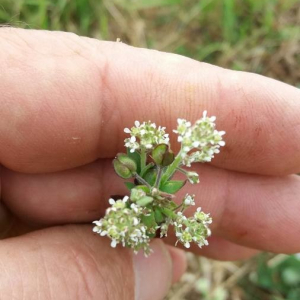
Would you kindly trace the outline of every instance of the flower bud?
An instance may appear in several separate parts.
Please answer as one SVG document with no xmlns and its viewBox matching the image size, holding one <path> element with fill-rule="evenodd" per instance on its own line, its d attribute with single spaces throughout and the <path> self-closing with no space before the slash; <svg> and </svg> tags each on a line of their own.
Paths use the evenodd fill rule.
<svg viewBox="0 0 300 300">
<path fill-rule="evenodd" d="M 174 154 L 170 149 L 169 151 L 169 146 L 165 144 L 159 144 L 153 149 L 152 153 L 152 157 L 155 163 L 158 165 L 165 166 L 163 167 L 170 165 L 174 160 Z"/>
<path fill-rule="evenodd" d="M 137 169 L 137 166 L 134 160 L 128 157 L 126 154 L 121 153 L 117 155 L 117 156 L 113 161 L 113 165 L 116 173 L 121 177 L 124 178 L 128 178 L 133 177 L 133 176 Z"/>
</svg>

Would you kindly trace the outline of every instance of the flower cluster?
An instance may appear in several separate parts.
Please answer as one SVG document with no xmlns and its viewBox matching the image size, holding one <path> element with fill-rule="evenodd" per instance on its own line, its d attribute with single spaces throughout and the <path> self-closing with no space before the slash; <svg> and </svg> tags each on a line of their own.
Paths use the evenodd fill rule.
<svg viewBox="0 0 300 300">
<path fill-rule="evenodd" d="M 215 130 L 215 117 L 207 117 L 207 112 L 205 111 L 202 118 L 194 124 L 183 119 L 178 119 L 178 127 L 174 132 L 178 134 L 178 140 L 181 144 L 181 150 L 175 155 L 169 144 L 169 136 L 165 132 L 165 127 L 157 126 L 149 121 L 142 123 L 136 121 L 135 126 L 130 129 L 126 128 L 123 130 L 131 136 L 125 139 L 125 145 L 128 153 L 118 153 L 113 161 L 113 166 L 117 174 L 122 178 L 128 180 L 125 184 L 130 191 L 130 197 L 126 196 L 122 199 L 115 200 L 109 199 L 110 206 L 106 211 L 104 218 L 94 222 L 95 225 L 93 231 L 102 236 L 108 236 L 111 240 L 111 246 L 115 247 L 119 244 L 133 249 L 135 253 L 143 249 L 146 256 L 150 254 L 150 240 L 158 235 L 162 237 L 167 236 L 169 227 L 173 226 L 177 240 L 176 244 L 181 243 L 188 249 L 192 242 L 201 247 L 208 244 L 207 238 L 211 233 L 208 225 L 212 223 L 212 218 L 198 207 L 192 216 L 187 217 L 183 214 L 185 210 L 196 205 L 195 195 L 186 194 L 180 202 L 174 201 L 175 195 L 187 182 L 194 184 L 199 183 L 199 175 L 194 171 L 186 171 L 182 166 L 190 167 L 192 163 L 210 161 L 225 143 L 221 138 L 226 132 Z M 186 180 L 172 180 L 176 171 L 184 174 Z"/>
<path fill-rule="evenodd" d="M 137 150 L 141 150 L 141 148 L 148 149 L 153 149 L 153 147 L 159 144 L 169 144 L 169 135 L 165 133 L 165 127 L 160 126 L 157 128 L 155 123 L 151 123 L 150 121 L 140 124 L 140 121 L 135 121 L 135 126 L 130 129 L 125 127 L 124 132 L 129 133 L 132 137 L 125 139 L 125 147 L 129 148 L 131 153 Z"/>
<path fill-rule="evenodd" d="M 197 211 L 195 212 L 193 217 L 188 218 L 181 213 L 183 212 L 178 212 L 176 220 L 173 223 L 175 230 L 176 237 L 178 238 L 177 243 L 179 242 L 183 244 L 187 248 L 189 248 L 191 242 L 195 242 L 200 248 L 204 245 L 208 245 L 208 241 L 206 239 L 210 234 L 210 230 L 207 225 L 212 223 L 211 217 L 203 212 L 201 212 L 201 208 L 197 208 Z"/>
<path fill-rule="evenodd" d="M 121 199 L 116 201 L 112 199 L 109 199 L 109 202 L 112 206 L 106 210 L 106 214 L 104 218 L 93 222 L 95 224 L 93 231 L 103 236 L 108 236 L 111 240 L 111 246 L 115 248 L 117 244 L 121 243 L 123 247 L 127 246 L 131 248 L 136 252 L 141 249 L 143 249 L 146 255 L 150 254 L 150 250 L 149 245 L 150 239 L 147 233 L 147 227 L 142 223 L 140 218 L 143 213 L 143 208 L 138 206 L 133 203 L 129 206 L 127 204 L 129 197 L 125 196 L 122 201 Z"/>
<path fill-rule="evenodd" d="M 219 147 L 225 145 L 225 143 L 222 139 L 222 136 L 226 133 L 223 131 L 217 131 L 215 128 L 215 123 L 216 117 L 207 117 L 207 111 L 204 110 L 203 117 L 199 120 L 193 125 L 189 122 L 183 119 L 178 119 L 178 125 L 177 130 L 173 131 L 178 134 L 178 140 L 182 145 L 181 149 L 182 163 L 188 167 L 190 167 L 192 163 L 197 162 L 210 162 L 216 153 L 220 152 Z M 192 150 L 198 150 L 190 154 L 187 153 Z"/>
</svg>

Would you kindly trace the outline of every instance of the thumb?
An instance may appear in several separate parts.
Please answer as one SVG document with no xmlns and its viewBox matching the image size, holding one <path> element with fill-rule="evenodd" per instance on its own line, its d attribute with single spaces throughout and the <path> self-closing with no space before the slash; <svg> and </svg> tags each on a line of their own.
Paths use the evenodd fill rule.
<svg viewBox="0 0 300 300">
<path fill-rule="evenodd" d="M 181 250 L 174 249 L 164 245 L 163 241 L 157 240 L 150 245 L 154 252 L 146 259 L 141 252 L 135 255 L 127 249 L 120 248 L 111 249 L 109 241 L 93 234 L 90 226 L 77 225 L 73 226 L 55 227 L 37 231 L 19 237 L 2 240 L 0 250 L 0 262 L 1 266 L 0 279 L 1 300 L 26 298 L 33 299 L 114 299 L 160 300 L 164 298 L 172 282 L 180 277 L 185 268 L 185 260 Z"/>
</svg>

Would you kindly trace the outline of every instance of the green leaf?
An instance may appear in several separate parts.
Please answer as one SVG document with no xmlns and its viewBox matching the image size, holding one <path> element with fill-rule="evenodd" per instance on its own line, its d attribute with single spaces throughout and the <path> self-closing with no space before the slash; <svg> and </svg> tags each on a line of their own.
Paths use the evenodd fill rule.
<svg viewBox="0 0 300 300">
<path fill-rule="evenodd" d="M 185 185 L 186 181 L 177 181 L 173 180 L 175 181 L 168 181 L 160 186 L 160 190 L 167 193 L 171 194 L 175 194 L 178 191 Z"/>
<path fill-rule="evenodd" d="M 152 210 L 150 214 L 146 216 L 147 215 L 142 215 L 141 218 L 142 221 L 145 226 L 150 229 L 150 228 L 154 228 L 158 225 L 157 224 L 155 220 L 154 212 Z"/>
<path fill-rule="evenodd" d="M 165 219 L 164 215 L 163 215 L 161 210 L 159 209 L 161 208 L 156 208 L 154 211 L 155 219 L 158 224 L 162 223 Z"/>
<path fill-rule="evenodd" d="M 140 154 L 136 151 L 132 153 L 130 151 L 128 147 L 127 150 L 127 156 L 131 158 L 133 160 L 134 160 L 137 166 L 137 171 L 136 171 L 139 175 L 141 171 L 140 167 L 140 163 L 141 157 L 140 159 Z"/>
<path fill-rule="evenodd" d="M 134 188 L 136 187 L 134 183 L 132 182 L 124 182 L 125 186 L 127 187 L 129 191 Z"/>
<path fill-rule="evenodd" d="M 149 185 L 153 186 L 155 183 L 156 178 L 157 174 L 157 170 L 154 168 L 152 168 L 147 171 L 143 177 L 149 184 Z"/>
</svg>

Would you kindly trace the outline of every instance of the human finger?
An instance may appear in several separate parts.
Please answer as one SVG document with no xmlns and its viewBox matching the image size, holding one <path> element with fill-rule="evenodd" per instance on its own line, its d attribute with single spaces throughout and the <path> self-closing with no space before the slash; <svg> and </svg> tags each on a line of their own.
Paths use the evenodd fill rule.
<svg viewBox="0 0 300 300">
<path fill-rule="evenodd" d="M 180 249 L 175 250 L 165 246 L 161 241 L 155 240 L 151 245 L 153 252 L 147 259 L 142 253 L 135 255 L 127 249 L 118 248 L 112 251 L 107 239 L 100 238 L 92 234 L 89 226 L 78 225 L 74 226 L 56 227 L 42 230 L 18 237 L 1 241 L 0 254 L 1 269 L 0 278 L 1 300 L 22 298 L 35 299 L 46 299 L 50 298 L 59 299 L 134 299 L 142 300 L 151 299 L 161 300 L 166 295 L 173 279 L 178 280 L 184 271 L 186 266 L 185 257 Z"/>
<path fill-rule="evenodd" d="M 200 175 L 200 184 L 186 187 L 176 196 L 178 202 L 188 192 L 195 195 L 196 207 L 201 206 L 204 212 L 210 212 L 213 218 L 212 229 L 213 233 L 243 246 L 269 251 L 291 253 L 300 251 L 299 236 L 299 203 L 300 177 L 293 175 L 284 177 L 258 176 L 229 171 L 205 165 L 199 165 L 194 168 Z M 76 222 L 91 222 L 104 214 L 105 209 L 108 205 L 108 198 L 115 194 L 124 195 L 128 194 L 127 189 L 114 173 L 109 160 L 70 170 L 42 175 L 26 174 L 14 172 L 3 168 L 2 189 L 3 200 L 13 214 L 27 222 L 48 225 Z M 189 208 L 187 214 L 193 214 L 193 208 Z"/>
<path fill-rule="evenodd" d="M 89 163 L 99 158 L 112 157 L 123 148 L 123 128 L 131 125 L 134 120 L 151 120 L 173 129 L 177 118 L 181 117 L 194 121 L 200 117 L 206 108 L 210 114 L 217 116 L 217 128 L 227 131 L 226 140 L 227 145 L 212 163 L 218 167 L 247 172 L 265 174 L 287 174 L 300 172 L 300 138 L 299 121 L 300 109 L 300 90 L 283 83 L 254 74 L 227 70 L 192 60 L 181 56 L 130 47 L 121 43 L 102 42 L 66 33 L 1 28 L 0 33 L 0 66 L 1 70 L 0 79 L 1 104 L 0 137 L 2 145 L 0 151 L 0 160 L 3 165 L 16 171 L 31 173 L 56 171 L 75 167 Z"/>
</svg>

